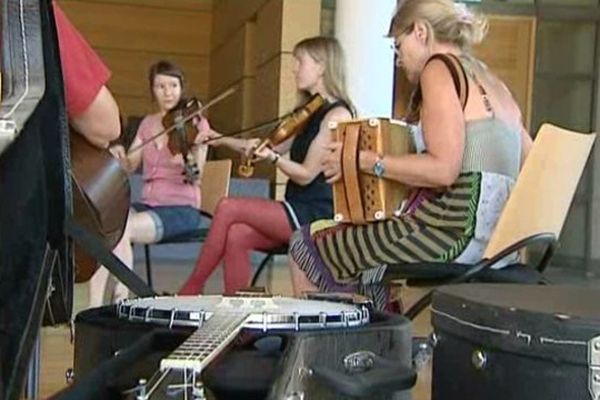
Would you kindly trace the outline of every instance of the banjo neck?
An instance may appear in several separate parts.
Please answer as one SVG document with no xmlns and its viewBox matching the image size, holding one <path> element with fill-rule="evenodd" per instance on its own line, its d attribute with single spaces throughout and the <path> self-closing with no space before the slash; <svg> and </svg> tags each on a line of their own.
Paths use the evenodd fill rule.
<svg viewBox="0 0 600 400">
<path fill-rule="evenodd" d="M 245 321 L 248 317 L 248 313 L 238 313 L 225 312 L 223 313 L 214 313 L 210 319 L 204 320 L 199 328 L 171 354 L 167 357 L 161 360 L 160 366 L 161 372 L 169 369 L 176 370 L 187 370 L 199 374 L 223 349 L 229 345 L 243 327 Z"/>
</svg>

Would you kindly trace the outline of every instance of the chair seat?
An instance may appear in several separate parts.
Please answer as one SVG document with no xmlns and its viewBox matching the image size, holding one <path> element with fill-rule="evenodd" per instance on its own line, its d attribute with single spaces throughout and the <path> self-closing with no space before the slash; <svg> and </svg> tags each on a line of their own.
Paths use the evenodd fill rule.
<svg viewBox="0 0 600 400">
<path fill-rule="evenodd" d="M 170 244 L 183 243 L 196 242 L 200 242 L 205 240 L 209 230 L 209 228 L 201 228 L 188 233 L 172 237 L 167 240 L 163 240 L 154 244 Z"/>
<path fill-rule="evenodd" d="M 288 246 L 286 245 L 280 247 L 266 251 L 264 251 L 272 255 L 286 255 L 288 252 Z"/>
<path fill-rule="evenodd" d="M 411 286 L 416 286 L 431 285 L 441 281 L 447 281 L 462 275 L 475 266 L 471 264 L 451 263 L 440 263 L 432 262 L 430 263 L 417 263 L 389 265 L 385 274 L 385 279 L 388 281 L 399 279 L 407 279 L 407 284 Z M 471 280 L 481 282 L 513 283 L 534 284 L 542 282 L 543 278 L 541 273 L 535 269 L 523 264 L 512 264 L 500 269 L 485 269 L 479 273 Z"/>
</svg>

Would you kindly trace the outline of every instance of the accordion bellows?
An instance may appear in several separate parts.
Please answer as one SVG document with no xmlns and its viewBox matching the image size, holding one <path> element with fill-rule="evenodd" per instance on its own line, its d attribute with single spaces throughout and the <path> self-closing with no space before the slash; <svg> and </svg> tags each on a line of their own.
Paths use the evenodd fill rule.
<svg viewBox="0 0 600 400">
<path fill-rule="evenodd" d="M 333 123 L 329 126 L 334 141 L 343 142 L 342 151 L 342 179 L 333 184 L 334 219 L 339 222 L 349 222 L 355 224 L 362 224 L 389 218 L 399 211 L 401 203 L 409 196 L 409 188 L 401 183 L 369 174 L 359 172 L 358 155 L 360 150 L 369 150 L 381 155 L 389 155 L 396 156 L 415 152 L 413 141 L 407 124 L 402 121 L 383 118 L 369 118 Z"/>
</svg>

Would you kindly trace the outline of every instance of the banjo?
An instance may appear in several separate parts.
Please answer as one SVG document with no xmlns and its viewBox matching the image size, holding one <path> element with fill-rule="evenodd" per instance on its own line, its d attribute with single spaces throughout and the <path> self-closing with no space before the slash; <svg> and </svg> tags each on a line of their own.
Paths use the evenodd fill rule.
<svg viewBox="0 0 600 400">
<path fill-rule="evenodd" d="M 294 331 L 317 329 L 329 329 L 357 327 L 368 323 L 370 319 L 369 309 L 365 306 L 327 301 L 309 300 L 281 297 L 250 297 L 210 295 L 142 298 L 125 300 L 118 304 L 117 309 L 119 318 L 135 322 L 146 322 L 170 327 L 179 326 L 189 326 L 199 328 L 172 353 L 161 361 L 159 370 L 149 380 L 141 379 L 136 387 L 128 391 L 137 400 L 165 398 L 174 399 L 206 399 L 200 374 L 232 341 L 243 328 L 263 331 L 286 330 Z"/>
</svg>

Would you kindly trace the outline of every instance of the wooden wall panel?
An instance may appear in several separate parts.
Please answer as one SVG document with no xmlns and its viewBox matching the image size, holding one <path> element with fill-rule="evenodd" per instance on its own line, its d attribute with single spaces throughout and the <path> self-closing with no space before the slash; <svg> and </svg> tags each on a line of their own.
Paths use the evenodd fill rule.
<svg viewBox="0 0 600 400">
<path fill-rule="evenodd" d="M 398 67 L 395 67 L 394 74 L 394 90 L 393 113 L 394 118 L 400 119 L 405 118 L 405 114 L 408 107 L 409 100 L 410 94 L 413 90 L 413 86 L 407 79 L 402 69 Z"/>
<path fill-rule="evenodd" d="M 214 49 L 220 46 L 225 42 L 229 40 L 230 36 L 242 25 L 249 21 L 254 21 L 256 18 L 256 14 L 261 7 L 268 1 L 266 0 L 215 0 L 214 4 L 213 13 L 214 20 L 219 22 L 214 24 L 213 29 L 212 48 Z"/>
<path fill-rule="evenodd" d="M 236 84 L 238 89 L 236 93 L 213 107 L 209 113 L 209 118 L 214 129 L 225 134 L 231 133 L 252 125 L 248 119 L 252 117 L 250 111 L 253 110 L 246 105 L 252 104 L 252 97 L 254 93 L 255 77 L 246 77 Z M 227 158 L 234 160 L 233 171 L 236 173 L 240 158 L 239 154 L 225 147 L 219 147 L 214 150 L 215 157 L 220 159 Z M 246 134 L 241 137 L 249 136 Z"/>
<path fill-rule="evenodd" d="M 282 19 L 285 23 L 282 24 L 281 44 L 281 51 L 286 52 L 291 52 L 297 42 L 310 36 L 320 35 L 321 15 L 321 0 L 310 0 L 296 1 L 292 0 L 283 2 L 283 14 Z"/>
<path fill-rule="evenodd" d="M 232 35 L 229 40 L 225 42 L 211 53 L 211 62 L 215 67 L 211 69 L 210 82 L 211 92 L 214 94 L 221 91 L 239 81 L 244 77 L 253 75 L 249 52 L 250 38 L 253 35 L 254 23 L 246 23 L 236 31 Z"/>
<path fill-rule="evenodd" d="M 218 0 L 215 4 L 213 10 L 213 32 L 211 40 L 211 68 L 210 91 L 213 96 L 228 87 L 237 87 L 237 92 L 221 103 L 216 105 L 210 110 L 209 115 L 212 124 L 215 129 L 224 133 L 231 133 L 247 127 L 251 124 L 255 82 L 253 49 L 256 27 L 256 14 L 267 0 L 248 0 L 243 2 L 235 0 Z M 216 158 L 231 158 L 234 162 L 234 173 L 236 173 L 240 155 L 228 149 L 219 147 L 215 149 L 214 154 Z"/>
<path fill-rule="evenodd" d="M 490 31 L 485 41 L 475 49 L 475 54 L 489 66 L 506 84 L 510 89 L 519 105 L 523 114 L 525 126 L 529 128 L 531 120 L 531 105 L 533 90 L 533 79 L 535 56 L 535 37 L 536 25 L 534 17 L 501 16 L 492 16 L 490 20 Z"/>
<path fill-rule="evenodd" d="M 141 52 L 135 55 L 135 60 L 131 59 L 131 52 L 125 50 L 115 49 L 97 49 L 102 58 L 110 67 L 113 74 L 110 83 L 111 90 L 117 93 L 130 95 L 150 97 L 149 85 L 147 78 L 148 70 L 151 65 L 158 60 L 158 53 L 151 53 Z M 209 68 L 208 57 L 197 55 L 178 55 L 164 53 L 159 56 L 174 62 L 182 68 L 186 76 L 186 85 L 191 88 L 188 92 L 192 95 L 196 95 L 204 100 L 208 92 L 209 82 L 206 76 L 208 76 Z"/>
<path fill-rule="evenodd" d="M 253 103 L 261 106 L 254 109 L 254 122 L 259 123 L 273 119 L 279 115 L 280 82 L 281 60 L 279 55 L 257 68 L 256 81 Z"/>
<path fill-rule="evenodd" d="M 282 34 L 283 0 L 269 0 L 260 10 L 257 15 L 256 22 L 256 41 L 257 45 L 254 53 L 253 62 L 255 66 L 259 67 L 266 63 L 271 61 L 281 50 Z"/>
<path fill-rule="evenodd" d="M 206 11 L 210 12 L 212 9 L 214 0 L 171 0 L 167 1 L 163 0 L 75 0 L 79 3 L 98 3 L 124 5 L 124 4 L 137 5 L 143 4 L 144 7 L 150 7 L 162 9 L 173 9 L 189 11 Z M 59 0 L 59 3 L 62 3 L 66 0 Z M 222 0 L 215 0 L 218 2 Z"/>
<path fill-rule="evenodd" d="M 173 54 L 198 54 L 207 56 L 210 51 L 211 13 L 204 11 L 193 12 L 185 10 L 145 7 L 143 0 L 134 5 L 128 4 L 100 3 L 82 2 L 71 0 L 62 0 L 60 4 L 64 10 L 82 33 L 95 47 L 104 48 L 116 48 L 137 51 L 155 51 L 159 50 Z"/>
<path fill-rule="evenodd" d="M 285 189 L 286 188 L 285 183 L 280 183 L 276 184 L 274 192 L 275 199 L 279 199 L 280 200 L 284 199 Z"/>
<path fill-rule="evenodd" d="M 122 94 L 116 96 L 119 107 L 124 118 L 128 116 L 142 116 L 151 113 L 156 112 L 155 105 L 151 101 L 148 96 L 141 96 Z"/>
<path fill-rule="evenodd" d="M 255 77 L 247 77 L 235 83 L 236 91 L 235 93 L 214 106 L 210 109 L 208 114 L 211 122 L 215 129 L 224 133 L 228 133 L 240 130 L 247 125 L 247 120 L 246 99 L 254 93 Z"/>
<path fill-rule="evenodd" d="M 141 114 L 153 109 L 148 99 L 147 71 L 151 64 L 161 59 L 168 59 L 178 64 L 184 71 L 188 85 L 188 92 L 206 101 L 209 94 L 210 44 L 212 25 L 212 0 L 171 0 L 167 2 L 160 0 L 60 0 L 59 3 L 72 22 L 101 56 L 112 72 L 112 77 L 108 84 L 115 97 L 124 116 Z"/>
<path fill-rule="evenodd" d="M 288 53 L 281 53 L 279 57 L 280 67 L 279 92 L 279 116 L 287 113 L 294 109 L 298 104 L 299 98 L 299 94 L 296 89 L 295 76 L 293 71 L 295 62 L 294 54 Z"/>
<path fill-rule="evenodd" d="M 296 90 L 295 79 L 293 72 L 294 58 L 291 53 L 282 53 L 280 56 L 280 66 L 281 70 L 279 86 L 280 90 L 279 97 L 280 100 L 279 115 L 285 114 L 291 111 L 297 105 L 299 96 Z M 274 180 L 275 188 L 274 193 L 276 199 L 282 200 L 288 178 L 288 177 L 277 168 Z"/>
<path fill-rule="evenodd" d="M 534 17 L 510 16 L 489 16 L 490 31 L 483 43 L 474 49 L 474 54 L 482 60 L 495 73 L 504 81 L 513 94 L 520 107 L 523 114 L 524 123 L 526 127 L 530 126 L 532 107 L 533 77 L 535 57 L 535 38 L 536 22 Z M 404 116 L 411 88 L 400 69 L 396 69 L 394 112 L 396 119 Z"/>
<path fill-rule="evenodd" d="M 294 60 L 292 52 L 294 47 L 299 41 L 308 37 L 319 35 L 321 31 L 321 25 L 322 17 L 320 0 L 305 0 L 301 2 L 291 0 L 283 2 L 282 28 L 280 52 L 279 57 L 280 61 L 279 88 L 279 100 L 278 115 L 283 115 L 295 108 L 298 104 L 298 93 L 296 89 L 294 73 L 293 74 Z M 288 177 L 277 168 L 274 178 L 274 191 L 275 199 L 282 200 L 285 191 L 285 187 Z"/>
</svg>

